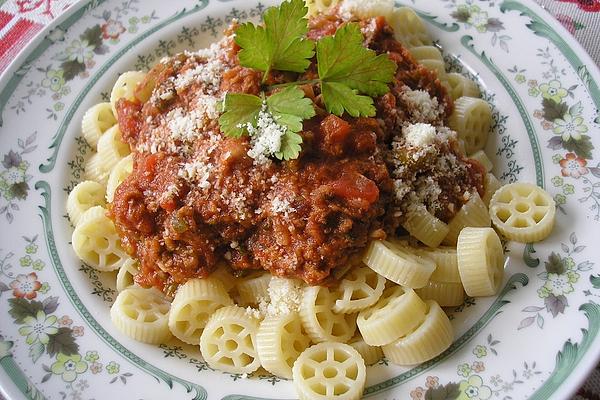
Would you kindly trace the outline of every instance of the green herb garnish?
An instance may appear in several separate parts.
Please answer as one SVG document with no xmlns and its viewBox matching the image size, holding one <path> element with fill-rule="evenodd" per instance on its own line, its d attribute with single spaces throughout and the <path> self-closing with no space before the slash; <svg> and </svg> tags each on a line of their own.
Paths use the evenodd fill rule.
<svg viewBox="0 0 600 400">
<path fill-rule="evenodd" d="M 357 23 L 350 23 L 343 26 L 332 36 L 322 38 L 316 44 L 316 58 L 318 79 L 293 82 L 277 85 L 285 89 L 268 96 L 263 91 L 259 96 L 231 93 L 226 95 L 223 108 L 224 113 L 219 120 L 221 128 L 226 135 L 235 137 L 260 131 L 265 120 L 277 124 L 282 132 L 280 149 L 269 154 L 281 159 L 286 160 L 297 158 L 301 149 L 302 137 L 298 134 L 302 129 L 302 121 L 316 115 L 311 100 L 304 97 L 304 92 L 297 86 L 305 84 L 319 84 L 324 104 L 328 112 L 342 117 L 345 112 L 354 117 L 374 116 L 376 112 L 372 97 L 383 95 L 389 91 L 388 83 L 393 80 L 396 65 L 386 54 L 378 55 L 373 51 L 363 46 L 363 36 Z M 242 66 L 263 71 L 263 84 L 267 79 L 271 70 L 277 70 L 301 73 L 307 70 L 315 53 L 315 44 L 305 36 L 308 31 L 307 10 L 303 0 L 289 0 L 277 7 L 269 8 L 264 15 L 264 27 L 247 23 L 240 26 L 236 32 L 236 43 L 242 48 L 238 55 Z"/>
</svg>

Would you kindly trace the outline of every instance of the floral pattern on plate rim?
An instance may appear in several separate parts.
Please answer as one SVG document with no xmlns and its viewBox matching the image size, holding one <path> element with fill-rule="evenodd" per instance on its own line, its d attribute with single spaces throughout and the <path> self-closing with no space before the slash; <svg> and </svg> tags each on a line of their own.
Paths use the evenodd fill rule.
<svg viewBox="0 0 600 400">
<path fill-rule="evenodd" d="M 37 257 L 40 250 L 39 236 L 23 236 L 20 249 L 0 254 L 0 293 L 18 330 L 18 337 L 0 339 L 0 357 L 8 353 L 15 340 L 27 346 L 30 360 L 45 372 L 40 384 L 57 379 L 63 381 L 68 389 L 60 395 L 80 398 L 88 388 L 92 376 L 105 376 L 109 383 L 125 383 L 134 373 L 121 371 L 119 360 L 107 359 L 96 350 L 81 349 L 78 342 L 89 334 L 76 315 L 60 313 L 62 299 L 52 295 L 60 291 L 42 279 L 47 272 L 45 256 Z M 529 96 L 539 100 L 540 107 L 533 114 L 547 136 L 547 147 L 555 152 L 552 158 L 557 172 L 549 181 L 562 192 L 554 194 L 561 211 L 566 213 L 568 196 L 579 195 L 578 202 L 589 205 L 592 218 L 598 220 L 600 192 L 598 182 L 600 165 L 594 165 L 591 131 L 597 128 L 599 121 L 582 118 L 584 104 L 574 100 L 574 91 L 583 88 L 592 78 L 583 71 L 578 71 L 582 83 L 555 65 L 553 52 L 559 52 L 554 46 L 538 49 L 538 57 L 547 70 L 530 75 L 527 69 L 516 67 L 507 69 L 517 87 L 526 87 Z M 130 35 L 134 35 L 145 24 L 150 25 L 159 19 L 154 11 L 139 11 L 139 0 L 130 0 L 96 14 L 96 6 L 88 10 L 95 22 L 53 56 L 53 63 L 36 69 L 41 75 L 40 80 L 24 83 L 28 93 L 10 104 L 11 110 L 17 114 L 26 113 L 33 104 L 33 98 L 47 100 L 47 118 L 56 121 L 63 117 L 73 81 L 85 79 L 97 69 L 97 58 L 109 53 Z M 585 280 L 583 275 L 591 271 L 593 263 L 585 258 L 585 245 L 580 244 L 574 232 L 560 248 L 545 256 L 545 271 L 537 273 L 538 283 L 535 290 L 544 307 L 533 304 L 521 310 L 526 316 L 515 329 L 545 329 L 543 312 L 554 319 L 565 313 L 566 307 L 573 307 L 566 298 L 578 288 L 588 287 L 584 292 L 587 298 L 600 297 L 600 276 L 591 274 Z M 502 342 L 489 334 L 476 336 L 477 340 L 487 339 L 472 346 L 471 357 L 456 365 L 456 382 L 440 383 L 440 376 L 428 375 L 422 386 L 416 386 L 410 392 L 412 399 L 446 395 L 440 398 L 483 399 L 509 392 L 524 379 L 541 374 L 535 361 L 524 361 L 521 367 L 504 376 L 491 373 L 486 357 L 498 354 L 495 347 Z M 39 141 L 36 132 L 29 132 L 4 154 L 0 171 L 0 192 L 3 203 L 0 210 L 7 222 L 11 222 L 30 192 L 33 172 L 29 154 L 35 151 Z M 496 3 L 448 0 L 448 6 L 455 8 L 449 18 L 460 23 L 465 31 L 489 38 L 489 45 L 510 53 L 511 36 L 504 34 L 505 25 Z M 217 35 L 220 29 L 233 18 L 244 18 L 260 14 L 264 7 L 260 2 L 258 7 L 248 11 L 234 9 L 224 18 L 207 16 L 198 27 L 183 27 L 176 40 L 160 40 L 154 52 L 137 58 L 136 68 L 146 68 L 162 56 L 172 54 L 177 44 L 186 43 L 193 47 L 195 37 L 201 34 Z M 188 355 L 179 347 L 162 344 L 161 348 L 165 358 L 185 359 L 199 371 L 211 370 L 204 362 Z M 74 179 L 65 186 L 65 191 L 79 179 L 85 157 L 85 142 L 78 138 L 78 155 L 68 163 Z M 97 284 L 101 280 L 83 265 L 79 269 L 87 275 L 98 290 L 95 294 L 110 302 L 112 291 Z M 540 265 L 540 260 L 533 257 L 536 249 L 527 245 L 524 260 L 532 269 Z M 60 42 L 67 36 L 65 30 L 55 29 L 52 33 L 53 40 Z M 257 376 L 274 385 L 278 381 L 268 376 Z M 470 306 L 467 301 L 456 313 Z M 517 144 L 508 142 L 509 150 Z M 231 376 L 234 382 L 241 376 Z"/>
</svg>

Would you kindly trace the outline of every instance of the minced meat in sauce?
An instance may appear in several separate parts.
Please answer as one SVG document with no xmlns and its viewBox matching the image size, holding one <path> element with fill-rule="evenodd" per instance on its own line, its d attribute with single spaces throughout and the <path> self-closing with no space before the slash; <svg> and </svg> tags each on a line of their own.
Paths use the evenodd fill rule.
<svg viewBox="0 0 600 400">
<path fill-rule="evenodd" d="M 122 100 L 117 103 L 118 119 L 123 138 L 133 148 L 134 172 L 117 188 L 110 211 L 125 249 L 140 261 L 140 273 L 134 278 L 138 284 L 166 289 L 196 277 L 206 277 L 220 264 L 228 264 L 236 271 L 265 269 L 278 276 L 300 278 L 310 284 L 328 284 L 332 270 L 345 264 L 371 240 L 397 231 L 409 201 L 422 201 L 432 213 L 447 222 L 468 199 L 464 193 L 482 192 L 483 170 L 479 164 L 460 155 L 456 139 L 450 134 L 425 153 L 405 142 L 400 133 L 406 123 L 424 122 L 442 127 L 453 109 L 452 100 L 434 73 L 415 63 L 411 55 L 393 36 L 383 17 L 360 21 L 365 38 L 365 45 L 379 53 L 385 52 L 399 66 L 389 93 L 375 100 L 378 115 L 374 118 L 336 117 L 325 112 L 316 84 L 301 87 L 314 102 L 318 115 L 304 122 L 302 152 L 296 160 L 259 162 L 248 155 L 251 145 L 249 137 L 229 138 L 220 133 L 218 123 L 220 103 L 226 92 L 258 93 L 261 89 L 261 73 L 240 66 L 237 57 L 238 48 L 232 39 L 236 27 L 232 26 L 224 39 L 210 48 L 196 53 L 184 53 L 163 61 L 150 71 L 140 90 L 151 84 L 154 88 L 151 99 L 145 102 Z M 314 39 L 331 34 L 345 21 L 334 15 L 311 18 L 309 36 Z M 274 72 L 269 77 L 268 84 L 313 78 L 316 73 L 314 65 L 302 75 Z M 434 110 L 422 108 L 412 100 L 424 95 L 436 106 Z M 440 190 L 432 192 L 430 181 Z M 439 169 L 444 169 L 445 176 L 438 176 Z"/>
</svg>

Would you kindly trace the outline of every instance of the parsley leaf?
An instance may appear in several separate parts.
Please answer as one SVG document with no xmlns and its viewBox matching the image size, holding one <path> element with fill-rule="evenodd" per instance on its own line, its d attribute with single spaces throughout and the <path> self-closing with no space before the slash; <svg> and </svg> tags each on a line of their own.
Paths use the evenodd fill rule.
<svg viewBox="0 0 600 400">
<path fill-rule="evenodd" d="M 316 115 L 311 99 L 305 98 L 303 90 L 296 86 L 290 86 L 268 97 L 264 100 L 257 96 L 237 93 L 227 94 L 224 103 L 224 113 L 219 120 L 221 128 L 227 136 L 239 137 L 248 132 L 248 124 L 255 128 L 258 124 L 258 119 L 263 109 L 263 103 L 266 107 L 264 111 L 268 112 L 278 125 L 285 127 L 285 133 L 281 138 L 280 150 L 274 153 L 276 158 L 286 160 L 297 158 L 301 150 L 302 137 L 298 133 L 302 128 L 302 121 Z"/>
<path fill-rule="evenodd" d="M 310 118 L 314 116 L 315 112 L 312 101 L 304 96 L 303 90 L 296 86 L 290 86 L 268 97 L 266 101 L 269 111 L 273 115 L 276 122 L 287 127 L 289 131 L 298 132 L 302 130 L 302 121 Z"/>
<path fill-rule="evenodd" d="M 290 86 L 268 97 L 266 101 L 268 109 L 277 123 L 287 127 L 286 132 L 282 137 L 280 151 L 275 153 L 276 158 L 286 160 L 298 158 L 301 149 L 302 138 L 297 132 L 302 131 L 302 121 L 311 118 L 316 114 L 311 100 L 304 97 L 304 93 L 298 86 Z"/>
<path fill-rule="evenodd" d="M 373 51 L 363 46 L 363 36 L 357 23 L 350 23 L 338 29 L 334 36 L 325 37 L 317 42 L 317 64 L 319 77 L 322 83 L 323 100 L 328 111 L 337 115 L 341 115 L 340 106 L 353 116 L 372 116 L 376 114 L 372 98 L 365 96 L 359 96 L 359 92 L 372 97 L 382 95 L 389 91 L 387 84 L 393 80 L 396 64 L 385 54 L 378 55 Z"/>
<path fill-rule="evenodd" d="M 220 116 L 219 121 L 221 130 L 228 136 L 238 138 L 242 136 L 246 131 L 245 124 L 250 123 L 255 126 L 262 104 L 262 99 L 257 96 L 240 93 L 228 93 L 225 98 L 223 108 L 224 113 Z"/>
<path fill-rule="evenodd" d="M 264 27 L 255 25 L 251 23 L 246 23 L 237 28 L 235 42 L 242 48 L 238 55 L 241 65 L 247 67 L 264 71 L 263 82 L 271 69 L 296 72 L 303 72 L 310 66 L 310 60 L 314 55 L 314 43 L 304 37 L 308 30 L 308 22 L 305 17 L 308 11 L 303 0 L 291 0 L 283 3 L 278 7 L 269 8 L 264 15 Z"/>
</svg>

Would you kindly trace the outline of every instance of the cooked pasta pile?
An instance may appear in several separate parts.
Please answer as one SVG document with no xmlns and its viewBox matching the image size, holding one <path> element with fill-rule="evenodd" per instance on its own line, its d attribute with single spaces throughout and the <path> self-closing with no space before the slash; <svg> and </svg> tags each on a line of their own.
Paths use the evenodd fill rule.
<svg viewBox="0 0 600 400">
<path fill-rule="evenodd" d="M 308 286 L 298 280 L 274 277 L 269 273 L 257 273 L 238 279 L 221 267 L 208 278 L 190 280 L 180 286 L 172 298 L 157 289 L 140 287 L 133 283 L 139 263 L 126 252 L 113 222 L 107 214 L 116 189 L 133 170 L 133 161 L 129 146 L 122 140 L 115 109 L 118 99 L 149 99 L 153 88 L 139 87 L 146 75 L 138 71 L 121 74 L 108 101 L 88 109 L 82 121 L 83 136 L 96 152 L 87 160 L 85 179 L 70 192 L 66 206 L 69 217 L 75 227 L 72 237 L 73 250 L 81 260 L 100 271 L 118 271 L 116 282 L 119 293 L 111 309 L 111 319 L 117 328 L 132 339 L 155 345 L 174 337 L 186 343 L 199 346 L 202 356 L 211 367 L 232 373 L 249 374 L 261 367 L 282 378 L 292 379 L 301 399 L 357 399 L 361 396 L 366 380 L 366 365 L 374 364 L 383 356 L 397 365 L 412 365 L 427 361 L 443 353 L 454 340 L 454 331 L 442 307 L 459 306 L 466 296 L 494 296 L 503 282 L 504 256 L 499 234 L 510 241 L 529 242 L 542 240 L 551 233 L 555 216 L 555 206 L 551 197 L 537 186 L 525 183 L 502 185 L 491 172 L 492 164 L 484 152 L 492 122 L 490 105 L 480 98 L 477 84 L 459 74 L 446 72 L 440 49 L 435 47 L 422 21 L 409 7 L 394 8 L 389 1 L 347 1 L 341 4 L 312 0 L 309 5 L 310 13 L 326 12 L 332 8 L 364 18 L 383 15 L 394 29 L 397 39 L 406 46 L 417 61 L 435 72 L 454 100 L 454 111 L 449 119 L 449 127 L 456 133 L 465 155 L 479 162 L 487 171 L 484 182 L 484 194 L 470 193 L 467 201 L 447 224 L 421 204 L 409 207 L 402 226 L 409 236 L 373 240 L 362 254 L 337 273 L 341 279 L 335 287 Z"/>
</svg>

